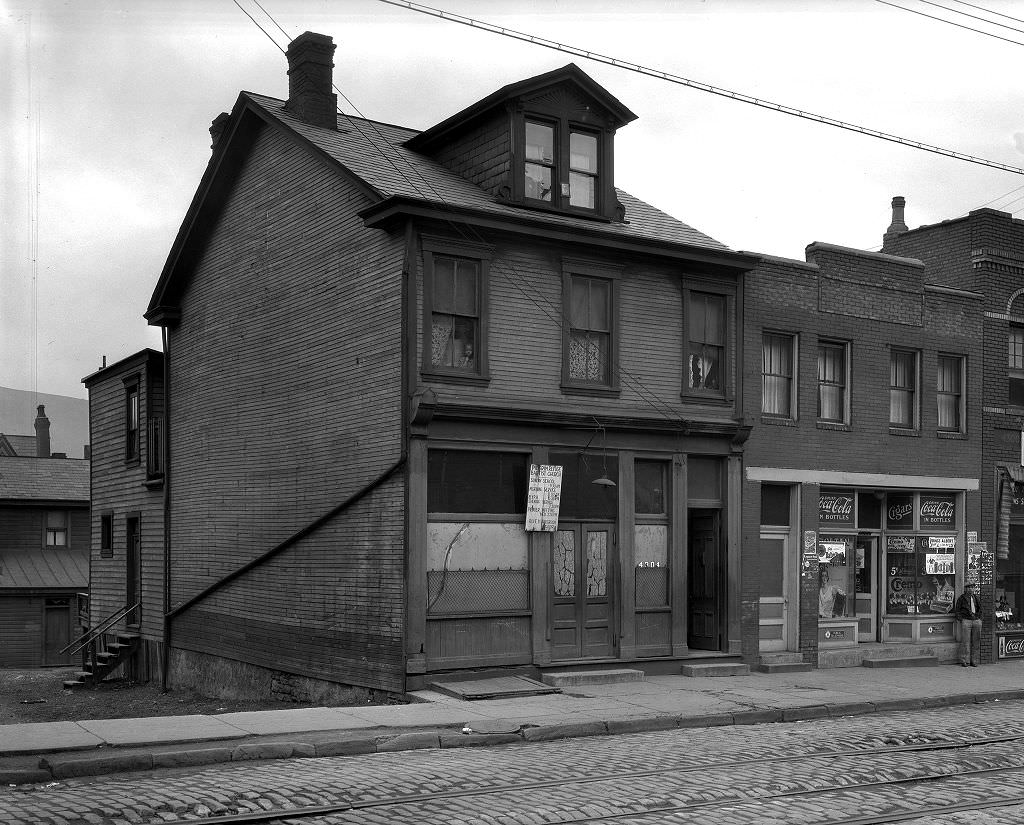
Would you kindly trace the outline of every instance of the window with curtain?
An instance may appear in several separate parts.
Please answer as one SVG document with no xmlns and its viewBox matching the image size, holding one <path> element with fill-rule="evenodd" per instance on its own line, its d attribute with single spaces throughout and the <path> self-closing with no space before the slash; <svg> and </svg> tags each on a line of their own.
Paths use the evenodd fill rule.
<svg viewBox="0 0 1024 825">
<path fill-rule="evenodd" d="M 68 520 L 66 511 L 58 510 L 56 511 L 46 511 L 45 520 L 45 545 L 49 547 L 66 547 L 68 544 Z"/>
<path fill-rule="evenodd" d="M 827 422 L 845 423 L 847 404 L 847 346 L 843 343 L 823 342 L 818 345 L 817 359 L 818 375 L 818 419 Z"/>
<path fill-rule="evenodd" d="M 433 259 L 432 275 L 431 366 L 474 373 L 478 371 L 478 363 L 480 316 L 480 261 L 449 256 L 435 255 Z"/>
<path fill-rule="evenodd" d="M 569 278 L 569 290 L 568 379 L 573 382 L 609 385 L 611 373 L 610 368 L 612 324 L 612 286 L 609 280 L 574 275 Z"/>
<path fill-rule="evenodd" d="M 914 429 L 917 424 L 917 353 L 913 351 L 893 349 L 890 355 L 890 426 L 899 428 Z"/>
<path fill-rule="evenodd" d="M 790 418 L 794 417 L 793 389 L 794 367 L 794 336 L 778 333 L 764 333 L 762 337 L 762 414 Z"/>
<path fill-rule="evenodd" d="M 951 355 L 939 355 L 937 365 L 937 426 L 941 431 L 961 432 L 963 427 L 963 357 Z"/>
<path fill-rule="evenodd" d="M 689 293 L 687 323 L 688 350 L 687 355 L 687 386 L 690 391 L 721 394 L 724 386 L 722 372 L 725 346 L 726 302 L 725 296 L 693 291 Z"/>
</svg>

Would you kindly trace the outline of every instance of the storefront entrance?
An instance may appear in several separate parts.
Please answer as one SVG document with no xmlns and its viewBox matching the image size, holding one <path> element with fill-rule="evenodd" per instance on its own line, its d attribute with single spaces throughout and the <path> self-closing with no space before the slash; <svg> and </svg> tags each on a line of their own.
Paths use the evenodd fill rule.
<svg viewBox="0 0 1024 825">
<path fill-rule="evenodd" d="M 858 642 L 875 642 L 879 640 L 879 619 L 880 601 L 878 597 L 879 589 L 879 571 L 878 538 L 869 536 L 861 536 L 856 539 L 855 550 L 855 598 L 858 627 Z"/>
<path fill-rule="evenodd" d="M 608 658 L 616 655 L 616 635 L 613 631 L 614 615 L 613 563 L 615 540 L 614 523 L 583 523 L 561 522 L 553 537 L 551 568 L 552 598 L 551 620 L 552 626 L 552 657 L 557 660 L 572 660 L 586 658 Z"/>
<path fill-rule="evenodd" d="M 688 569 L 688 625 L 687 644 L 692 649 L 721 651 L 722 640 L 723 562 L 720 556 L 720 516 L 718 510 L 700 510 L 694 509 L 689 512 Z"/>
</svg>

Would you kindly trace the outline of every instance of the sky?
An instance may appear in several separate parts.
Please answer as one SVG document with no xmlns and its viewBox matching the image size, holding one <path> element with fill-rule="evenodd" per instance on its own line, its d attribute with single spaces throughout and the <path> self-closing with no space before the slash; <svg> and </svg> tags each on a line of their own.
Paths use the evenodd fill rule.
<svg viewBox="0 0 1024 825">
<path fill-rule="evenodd" d="M 906 220 L 911 228 L 961 216 L 984 205 L 1024 216 L 1024 174 L 978 165 L 749 105 L 741 101 L 371 0 L 48 0 L 0 0 L 0 387 L 85 397 L 82 377 L 147 347 L 161 349 L 159 329 L 148 326 L 142 315 L 210 155 L 209 122 L 231 109 L 241 90 L 287 98 L 286 63 L 279 47 L 306 30 L 331 35 L 337 45 L 334 76 L 342 112 L 419 129 L 426 129 L 505 85 L 574 62 L 639 116 L 616 135 L 616 185 L 735 249 L 804 260 L 804 247 L 815 241 L 876 250 L 891 219 L 891 197 L 907 197 Z M 597 53 L 692 81 L 1014 167 L 1024 167 L 1024 6 L 1011 0 L 935 0 L 891 0 L 916 14 L 873 0 L 431 0 L 426 5 Z M 931 18 L 927 14 L 987 32 L 991 37 Z M 242 10 L 262 24 L 277 46 Z"/>
</svg>

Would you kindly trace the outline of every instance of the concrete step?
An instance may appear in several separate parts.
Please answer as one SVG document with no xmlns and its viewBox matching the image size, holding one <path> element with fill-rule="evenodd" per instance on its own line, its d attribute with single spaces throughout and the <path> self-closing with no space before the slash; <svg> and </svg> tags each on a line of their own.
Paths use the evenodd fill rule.
<svg viewBox="0 0 1024 825">
<path fill-rule="evenodd" d="M 788 652 L 769 652 L 760 654 L 759 658 L 759 662 L 763 664 L 774 663 L 803 663 L 803 654 L 796 652 Z"/>
<path fill-rule="evenodd" d="M 770 673 L 780 673 L 803 672 L 811 671 L 813 669 L 811 665 L 803 662 L 762 662 L 757 667 L 757 672 Z"/>
<path fill-rule="evenodd" d="M 644 681 L 647 675 L 642 670 L 624 669 L 612 669 L 608 670 L 594 670 L 546 673 L 541 675 L 541 680 L 544 684 L 554 687 L 566 687 L 593 684 L 618 683 Z"/>
<path fill-rule="evenodd" d="M 681 665 L 681 675 L 693 677 L 719 677 L 749 675 L 750 670 L 749 665 L 741 663 L 697 663 Z"/>
<path fill-rule="evenodd" d="M 862 663 L 864 667 L 873 668 L 895 668 L 918 667 L 932 667 L 938 665 L 938 657 L 931 655 L 920 655 L 918 656 L 890 657 L 878 658 L 865 658 Z"/>
</svg>

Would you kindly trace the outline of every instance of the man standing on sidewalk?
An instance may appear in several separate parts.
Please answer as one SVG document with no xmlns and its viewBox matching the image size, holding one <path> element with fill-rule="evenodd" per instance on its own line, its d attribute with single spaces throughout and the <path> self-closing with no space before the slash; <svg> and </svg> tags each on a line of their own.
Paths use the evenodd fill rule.
<svg viewBox="0 0 1024 825">
<path fill-rule="evenodd" d="M 972 666 L 976 668 L 979 664 L 982 621 L 980 600 L 976 592 L 977 588 L 975 583 L 967 582 L 965 586 L 965 592 L 957 599 L 954 609 L 955 618 L 960 622 L 960 633 L 959 658 L 963 667 Z"/>
</svg>

